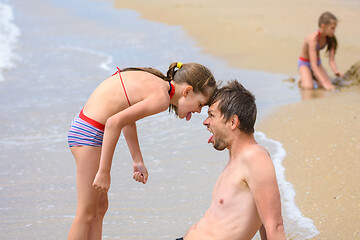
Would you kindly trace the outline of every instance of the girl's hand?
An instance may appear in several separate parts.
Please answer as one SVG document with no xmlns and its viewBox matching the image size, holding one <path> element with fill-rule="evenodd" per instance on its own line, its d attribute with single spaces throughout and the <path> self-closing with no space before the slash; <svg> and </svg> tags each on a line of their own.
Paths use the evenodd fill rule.
<svg viewBox="0 0 360 240">
<path fill-rule="evenodd" d="M 335 86 L 334 85 L 330 85 L 323 88 L 326 88 L 324 89 L 330 92 L 335 92 L 336 90 Z"/>
<path fill-rule="evenodd" d="M 134 169 L 133 179 L 138 182 L 142 182 L 144 185 L 147 181 L 148 177 L 148 173 L 146 168 L 143 162 L 139 163 L 133 163 L 133 171 Z"/>
<path fill-rule="evenodd" d="M 96 187 L 94 188 L 101 192 L 107 193 L 110 187 L 111 177 L 110 178 L 110 173 L 103 172 L 99 170 L 97 173 L 93 182 L 93 186 Z"/>
<path fill-rule="evenodd" d="M 338 77 L 343 77 L 343 74 L 341 72 L 337 71 L 336 73 L 335 71 L 335 75 Z"/>
</svg>

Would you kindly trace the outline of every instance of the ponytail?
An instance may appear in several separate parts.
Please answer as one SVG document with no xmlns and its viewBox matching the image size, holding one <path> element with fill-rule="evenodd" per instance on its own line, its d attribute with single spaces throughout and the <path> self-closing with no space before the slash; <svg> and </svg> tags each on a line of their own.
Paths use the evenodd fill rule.
<svg viewBox="0 0 360 240">
<path fill-rule="evenodd" d="M 160 71 L 156 69 L 148 67 L 144 68 L 138 67 L 132 67 L 121 70 L 122 72 L 129 71 L 144 71 L 152 74 L 164 80 L 169 82 L 173 80 L 174 78 L 174 76 L 178 70 L 174 70 L 177 68 L 180 69 L 182 65 L 182 63 L 180 62 L 175 62 L 170 65 L 166 76 Z"/>
<path fill-rule="evenodd" d="M 169 69 L 168 69 L 166 78 L 163 80 L 170 81 L 174 80 L 174 76 L 178 70 L 174 70 L 177 68 L 180 69 L 182 65 L 182 63 L 180 62 L 173 62 L 169 67 Z"/>
</svg>

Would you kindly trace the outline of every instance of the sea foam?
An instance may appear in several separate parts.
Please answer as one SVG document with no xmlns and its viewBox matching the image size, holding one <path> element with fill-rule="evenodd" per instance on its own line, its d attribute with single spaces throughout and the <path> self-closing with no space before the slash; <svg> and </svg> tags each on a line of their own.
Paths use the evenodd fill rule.
<svg viewBox="0 0 360 240">
<path fill-rule="evenodd" d="M 110 66 L 113 62 L 113 57 L 110 55 L 103 52 L 97 51 L 90 49 L 85 48 L 76 46 L 63 46 L 60 48 L 65 49 L 67 49 L 77 51 L 86 53 L 97 56 L 104 59 L 99 65 L 100 68 L 110 73 L 113 73 L 114 71 Z"/>
<path fill-rule="evenodd" d="M 277 141 L 267 138 L 265 134 L 261 132 L 256 132 L 255 137 L 259 144 L 263 146 L 268 150 L 270 154 L 275 167 L 276 174 L 280 191 L 282 204 L 282 213 L 284 220 L 285 230 L 289 239 L 299 240 L 312 238 L 320 233 L 316 228 L 311 219 L 304 217 L 299 209 L 295 203 L 295 196 L 296 194 L 291 183 L 286 181 L 285 174 L 285 169 L 282 162 L 286 156 L 286 152 L 283 147 L 281 142 Z"/>
<path fill-rule="evenodd" d="M 14 52 L 15 47 L 19 36 L 20 36 L 20 30 L 13 22 L 14 17 L 13 10 L 11 6 L 0 2 L 0 81 L 4 80 L 3 71 L 5 69 L 11 69 L 14 65 L 14 61 L 19 58 Z"/>
</svg>

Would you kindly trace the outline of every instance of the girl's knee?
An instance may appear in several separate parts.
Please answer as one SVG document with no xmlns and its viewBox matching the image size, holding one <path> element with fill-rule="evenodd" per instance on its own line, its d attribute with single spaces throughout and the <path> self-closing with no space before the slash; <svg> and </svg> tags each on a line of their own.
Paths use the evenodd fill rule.
<svg viewBox="0 0 360 240">
<path fill-rule="evenodd" d="M 103 217 L 107 211 L 108 209 L 108 199 L 107 194 L 101 194 L 98 201 L 97 212 L 97 214 L 100 216 L 98 217 Z"/>
<path fill-rule="evenodd" d="M 90 225 L 99 218 L 103 218 L 106 213 L 108 209 L 108 199 L 107 194 L 100 194 L 97 203 L 91 204 L 89 204 L 85 206 L 78 206 L 78 208 L 76 214 L 76 219 L 84 224 L 89 225 Z"/>
<path fill-rule="evenodd" d="M 75 218 L 77 221 L 90 226 L 95 220 L 97 216 L 96 211 L 78 211 Z"/>
<path fill-rule="evenodd" d="M 304 89 L 313 89 L 314 87 L 314 85 L 312 81 L 310 82 L 301 81 L 301 87 Z"/>
</svg>

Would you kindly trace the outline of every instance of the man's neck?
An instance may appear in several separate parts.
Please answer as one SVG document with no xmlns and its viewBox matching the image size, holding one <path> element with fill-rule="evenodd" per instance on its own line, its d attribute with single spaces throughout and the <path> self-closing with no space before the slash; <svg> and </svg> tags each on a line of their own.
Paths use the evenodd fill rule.
<svg viewBox="0 0 360 240">
<path fill-rule="evenodd" d="M 253 133 L 249 134 L 246 134 L 241 132 L 233 137 L 231 140 L 228 148 L 229 152 L 229 162 L 234 161 L 240 157 L 245 149 L 252 145 L 257 144 L 256 139 L 255 141 L 254 135 Z"/>
</svg>

